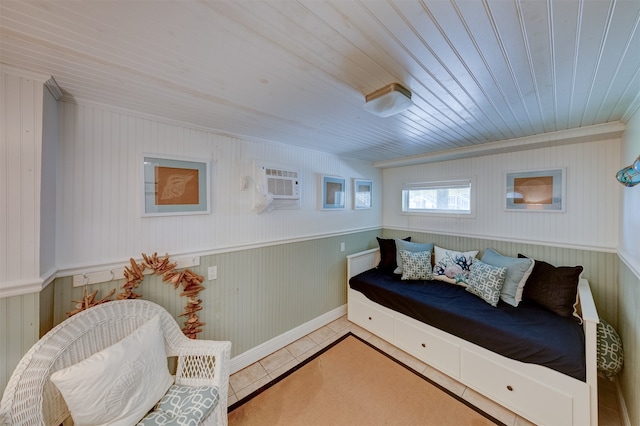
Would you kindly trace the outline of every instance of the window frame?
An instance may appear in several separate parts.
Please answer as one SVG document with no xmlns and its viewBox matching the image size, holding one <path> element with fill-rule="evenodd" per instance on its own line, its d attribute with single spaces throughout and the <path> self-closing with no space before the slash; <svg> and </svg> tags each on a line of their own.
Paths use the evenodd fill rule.
<svg viewBox="0 0 640 426">
<path fill-rule="evenodd" d="M 417 215 L 446 217 L 469 218 L 475 218 L 476 213 L 475 202 L 475 177 L 463 178 L 433 181 L 413 182 L 403 184 L 401 190 L 401 213 L 408 215 Z M 408 191 L 415 190 L 444 189 L 465 188 L 469 187 L 469 210 L 437 209 L 411 209 L 408 205 Z"/>
</svg>

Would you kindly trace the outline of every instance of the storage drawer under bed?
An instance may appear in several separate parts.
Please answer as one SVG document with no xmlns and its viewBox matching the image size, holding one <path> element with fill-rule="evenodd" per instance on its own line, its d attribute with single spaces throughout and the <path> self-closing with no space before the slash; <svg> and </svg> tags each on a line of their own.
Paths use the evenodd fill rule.
<svg viewBox="0 0 640 426">
<path fill-rule="evenodd" d="M 371 332 L 381 338 L 391 343 L 394 343 L 394 319 L 393 315 L 371 306 L 357 300 L 358 296 L 352 297 L 350 294 L 350 299 L 348 305 L 348 319 L 358 325 Z"/>
<path fill-rule="evenodd" d="M 512 410 L 520 413 L 538 424 L 553 425 L 573 425 L 573 399 L 570 395 L 558 390 L 487 358 L 481 354 L 470 351 L 464 347 L 461 351 L 461 380 L 470 387 Z"/>
<path fill-rule="evenodd" d="M 396 318 L 396 340 L 395 345 L 424 362 L 453 378 L 458 379 L 460 376 L 460 350 L 459 346 L 444 337 L 438 335 L 445 333 L 421 323 L 417 326 L 410 323 L 414 321 L 410 318 L 404 319 Z"/>
</svg>

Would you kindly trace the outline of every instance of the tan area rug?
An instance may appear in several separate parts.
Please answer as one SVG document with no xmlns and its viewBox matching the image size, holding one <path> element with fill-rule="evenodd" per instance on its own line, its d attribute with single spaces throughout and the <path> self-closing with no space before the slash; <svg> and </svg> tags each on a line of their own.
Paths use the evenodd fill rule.
<svg viewBox="0 0 640 426">
<path fill-rule="evenodd" d="M 349 333 L 332 345 L 294 369 L 245 398 L 229 407 L 229 425 L 298 425 L 302 426 L 321 425 L 456 425 L 492 425 L 501 423 L 355 336 Z"/>
</svg>

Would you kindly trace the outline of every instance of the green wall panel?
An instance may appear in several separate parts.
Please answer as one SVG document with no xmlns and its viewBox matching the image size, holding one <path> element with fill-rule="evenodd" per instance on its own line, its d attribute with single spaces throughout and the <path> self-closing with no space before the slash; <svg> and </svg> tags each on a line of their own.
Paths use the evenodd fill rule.
<svg viewBox="0 0 640 426">
<path fill-rule="evenodd" d="M 640 279 L 624 262 L 620 262 L 620 292 L 618 301 L 619 305 L 619 313 L 617 330 L 623 343 L 624 355 L 624 366 L 622 371 L 618 376 L 623 393 L 628 414 L 631 425 L 640 425 L 640 419 L 640 365 Z"/>
<path fill-rule="evenodd" d="M 3 393 L 10 376 L 22 357 L 39 338 L 40 319 L 39 314 L 39 294 L 34 293 L 30 294 L 4 298 L 0 298 L 0 393 Z"/>
</svg>

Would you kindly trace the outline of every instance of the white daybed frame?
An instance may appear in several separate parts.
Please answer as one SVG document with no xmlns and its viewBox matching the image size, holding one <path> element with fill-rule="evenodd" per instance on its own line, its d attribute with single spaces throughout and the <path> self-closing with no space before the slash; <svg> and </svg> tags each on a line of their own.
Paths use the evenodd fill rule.
<svg viewBox="0 0 640 426">
<path fill-rule="evenodd" d="M 551 425 L 596 426 L 598 421 L 597 372 L 597 333 L 598 315 L 587 280 L 581 279 L 578 290 L 585 335 L 586 365 L 586 383 L 546 367 L 517 361 L 500 355 L 373 302 L 361 293 L 348 287 L 348 279 L 376 266 L 380 258 L 379 249 L 370 249 L 347 257 L 348 319 L 458 381 L 491 399 L 522 417 L 539 425 Z"/>
</svg>

